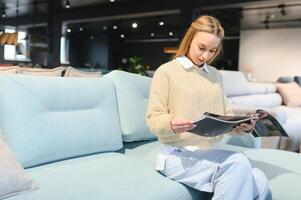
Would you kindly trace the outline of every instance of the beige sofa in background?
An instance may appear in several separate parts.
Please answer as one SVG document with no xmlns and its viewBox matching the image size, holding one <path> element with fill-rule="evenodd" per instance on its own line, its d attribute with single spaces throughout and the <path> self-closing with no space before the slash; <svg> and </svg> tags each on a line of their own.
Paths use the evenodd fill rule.
<svg viewBox="0 0 301 200">
<path fill-rule="evenodd" d="M 37 75 L 42 76 L 57 76 L 62 77 L 60 76 L 67 77 L 101 77 L 103 72 L 99 71 L 92 72 L 88 71 L 84 71 L 68 66 L 70 67 L 65 67 L 63 66 L 50 69 L 46 68 L 38 68 L 24 67 L 14 66 L 10 66 L 8 67 L 0 67 L 0 76 L 2 75 L 15 74 Z"/>
</svg>

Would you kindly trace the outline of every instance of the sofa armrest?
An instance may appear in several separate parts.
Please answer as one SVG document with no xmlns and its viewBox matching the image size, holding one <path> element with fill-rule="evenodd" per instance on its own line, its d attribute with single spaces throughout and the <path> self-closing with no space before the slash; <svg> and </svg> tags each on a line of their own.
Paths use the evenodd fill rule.
<svg viewBox="0 0 301 200">
<path fill-rule="evenodd" d="M 276 91 L 276 85 L 273 83 L 254 82 L 248 82 L 249 92 L 249 94 L 262 94 L 275 93 Z"/>
</svg>

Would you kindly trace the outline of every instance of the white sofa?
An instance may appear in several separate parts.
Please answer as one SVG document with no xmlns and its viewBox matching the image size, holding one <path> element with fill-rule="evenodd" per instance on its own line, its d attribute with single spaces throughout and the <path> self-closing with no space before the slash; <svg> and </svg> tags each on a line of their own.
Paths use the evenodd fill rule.
<svg viewBox="0 0 301 200">
<path fill-rule="evenodd" d="M 234 112 L 237 114 L 244 114 L 251 111 L 258 109 L 258 108 L 266 110 L 275 116 L 282 125 L 287 132 L 290 138 L 279 137 L 265 138 L 258 138 L 254 139 L 247 138 L 248 141 L 253 140 L 252 143 L 253 147 L 262 148 L 266 147 L 271 148 L 277 148 L 285 150 L 294 151 L 300 150 L 301 128 L 301 107 L 288 107 L 283 105 L 281 95 L 276 91 L 276 87 L 275 83 L 270 83 L 248 82 L 248 81 L 243 73 L 238 71 L 232 71 L 220 70 L 223 78 L 225 95 L 227 96 L 230 103 L 232 104 Z M 239 142 L 233 141 L 234 144 Z M 246 138 L 242 139 L 246 140 Z"/>
</svg>

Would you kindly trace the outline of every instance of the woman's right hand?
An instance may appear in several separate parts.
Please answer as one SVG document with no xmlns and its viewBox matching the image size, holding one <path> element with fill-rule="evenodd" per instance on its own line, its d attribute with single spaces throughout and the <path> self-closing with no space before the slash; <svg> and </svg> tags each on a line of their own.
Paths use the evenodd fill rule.
<svg viewBox="0 0 301 200">
<path fill-rule="evenodd" d="M 176 133 L 180 133 L 188 131 L 194 128 L 196 125 L 192 123 L 192 121 L 182 119 L 174 118 L 171 122 L 171 126 L 174 132 Z"/>
</svg>

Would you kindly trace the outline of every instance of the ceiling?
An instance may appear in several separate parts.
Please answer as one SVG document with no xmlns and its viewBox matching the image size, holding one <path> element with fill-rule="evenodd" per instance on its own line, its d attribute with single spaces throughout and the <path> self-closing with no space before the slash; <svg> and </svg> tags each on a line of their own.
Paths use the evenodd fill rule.
<svg viewBox="0 0 301 200">
<path fill-rule="evenodd" d="M 263 1 L 241 0 L 218 0 L 212 1 L 177 0 L 172 1 L 170 0 L 116 0 L 112 2 L 109 0 L 69 0 L 71 8 L 65 8 L 66 0 L 0 0 L 0 10 L 5 11 L 6 19 L 11 19 L 19 22 L 21 19 L 28 17 L 29 21 L 35 16 L 43 18 L 38 16 L 60 15 L 64 20 L 67 28 L 71 29 L 71 34 L 76 34 L 82 32 L 89 32 L 89 34 L 108 33 L 112 33 L 118 36 L 122 34 L 128 38 L 137 38 L 154 37 L 149 35 L 153 33 L 155 37 L 178 38 L 181 34 L 182 27 L 181 6 L 185 6 L 185 2 L 189 2 L 192 5 L 193 17 L 203 14 L 207 14 L 215 16 L 221 20 L 224 27 L 225 27 L 227 36 L 238 36 L 241 29 L 245 30 L 250 29 L 275 28 L 301 27 L 301 1 L 292 1 L 267 0 Z M 204 3 L 205 7 L 193 2 L 209 2 L 208 5 Z M 165 22 L 164 26 L 157 25 L 161 19 Z M 134 22 L 138 24 L 137 28 L 131 28 Z M 140 9 L 136 14 L 132 13 Z M 119 27 L 113 30 L 113 26 Z M 101 17 L 103 12 L 105 17 Z M 47 21 L 43 24 L 47 26 Z M 18 16 L 16 11 L 18 7 Z"/>
<path fill-rule="evenodd" d="M 116 19 L 117 20 L 107 20 L 101 21 L 81 23 L 73 23 L 68 25 L 68 30 L 72 29 L 70 34 L 75 34 L 73 35 L 80 34 L 88 33 L 91 35 L 107 34 L 116 35 L 116 37 L 122 37 L 128 40 L 131 39 L 157 38 L 172 38 L 179 37 L 179 15 L 175 14 L 171 15 L 157 16 L 138 18 L 132 18 L 120 20 Z M 133 24 L 137 24 L 137 28 L 133 28 Z M 164 25 L 160 25 L 160 21 L 164 23 Z"/>
<path fill-rule="evenodd" d="M 266 4 L 258 6 L 243 7 L 242 14 L 241 27 L 243 30 L 250 29 L 258 29 L 267 28 L 265 29 L 274 28 L 288 28 L 301 27 L 301 1 L 284 1 L 283 3 L 273 4 Z"/>
<path fill-rule="evenodd" d="M 0 0 L 0 9 L 5 10 L 7 17 L 15 17 L 17 8 L 18 8 L 20 17 L 22 15 L 24 15 L 31 14 L 35 12 L 38 13 L 46 13 L 49 7 L 49 5 L 51 5 L 56 9 L 60 10 L 64 9 L 64 8 L 66 4 L 66 0 Z M 115 2 L 110 2 L 110 0 L 69 0 L 70 4 L 70 8 L 81 8 L 89 6 L 93 6 L 118 4 L 123 4 L 125 3 L 138 1 L 140 0 L 115 0 Z"/>
</svg>

